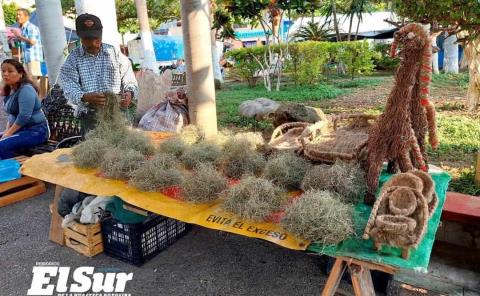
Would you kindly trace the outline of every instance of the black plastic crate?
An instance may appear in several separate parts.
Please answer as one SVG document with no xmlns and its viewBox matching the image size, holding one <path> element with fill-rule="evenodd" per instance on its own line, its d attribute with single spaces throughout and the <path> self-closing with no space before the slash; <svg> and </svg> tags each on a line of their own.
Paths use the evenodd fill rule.
<svg viewBox="0 0 480 296">
<path fill-rule="evenodd" d="M 144 223 L 130 224 L 126 224 L 118 221 L 110 216 L 104 216 L 101 223 L 104 251 L 108 255 L 137 266 L 140 266 L 171 245 L 190 230 L 190 225 L 177 220 L 162 216 L 156 215 L 148 218 Z"/>
</svg>

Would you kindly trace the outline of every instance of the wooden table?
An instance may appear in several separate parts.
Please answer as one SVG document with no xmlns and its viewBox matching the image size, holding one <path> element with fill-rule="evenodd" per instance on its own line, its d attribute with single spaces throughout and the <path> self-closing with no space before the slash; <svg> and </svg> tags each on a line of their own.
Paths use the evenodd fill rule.
<svg viewBox="0 0 480 296">
<path fill-rule="evenodd" d="M 348 267 L 351 278 L 355 296 L 374 296 L 375 292 L 370 271 L 372 270 L 376 270 L 392 274 L 394 274 L 398 271 L 394 267 L 372 263 L 351 258 L 345 257 L 336 257 L 334 265 L 332 269 L 322 292 L 321 296 L 333 296 L 338 288 L 341 281 L 342 277 Z"/>
</svg>

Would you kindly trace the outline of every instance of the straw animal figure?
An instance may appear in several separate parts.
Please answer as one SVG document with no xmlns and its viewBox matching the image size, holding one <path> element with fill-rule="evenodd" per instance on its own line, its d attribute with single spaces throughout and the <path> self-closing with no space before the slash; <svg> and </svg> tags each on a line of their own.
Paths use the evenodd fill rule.
<svg viewBox="0 0 480 296">
<path fill-rule="evenodd" d="M 433 182 L 427 174 L 415 172 L 398 174 L 393 177 L 383 186 L 381 195 L 374 205 L 369 220 L 365 229 L 363 239 L 373 238 L 376 250 L 380 250 L 383 244 L 402 248 L 402 257 L 408 260 L 410 247 L 416 248 L 421 241 L 426 231 L 429 217 L 429 207 L 427 199 L 434 197 Z"/>
<path fill-rule="evenodd" d="M 391 92 L 384 112 L 369 132 L 367 165 L 367 184 L 368 190 L 365 202 L 372 205 L 375 200 L 375 194 L 382 165 L 385 160 L 389 161 L 389 168 L 393 170 L 397 165 L 401 172 L 406 172 L 415 168 L 428 171 L 425 155 L 425 130 L 429 125 L 430 141 L 435 148 L 439 144 L 436 137 L 433 108 L 428 101 L 428 88 L 431 78 L 431 43 L 427 32 L 418 24 L 409 24 L 398 31 L 395 35 L 395 39 L 391 49 L 393 53 L 396 49 L 397 44 L 401 44 L 400 58 L 401 62 L 396 74 L 396 80 L 395 85 Z"/>
</svg>

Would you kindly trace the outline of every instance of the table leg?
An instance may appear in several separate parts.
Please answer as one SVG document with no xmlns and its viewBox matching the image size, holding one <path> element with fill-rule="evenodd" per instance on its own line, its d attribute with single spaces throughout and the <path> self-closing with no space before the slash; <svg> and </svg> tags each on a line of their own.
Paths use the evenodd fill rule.
<svg viewBox="0 0 480 296">
<path fill-rule="evenodd" d="M 351 264 L 349 267 L 352 283 L 353 288 L 356 296 L 375 296 L 375 293 L 372 280 L 370 271 L 367 267 L 355 264 Z"/>
<path fill-rule="evenodd" d="M 336 258 L 336 260 L 325 285 L 321 295 L 324 296 L 331 296 L 335 295 L 335 291 L 336 291 L 347 266 L 345 261 L 339 258 Z"/>
<path fill-rule="evenodd" d="M 58 214 L 58 207 L 57 205 L 64 187 L 56 185 L 54 198 L 53 202 L 50 206 L 51 216 L 51 221 L 49 233 L 49 240 L 64 246 L 64 234 L 62 226 L 62 222 L 63 218 Z"/>
</svg>

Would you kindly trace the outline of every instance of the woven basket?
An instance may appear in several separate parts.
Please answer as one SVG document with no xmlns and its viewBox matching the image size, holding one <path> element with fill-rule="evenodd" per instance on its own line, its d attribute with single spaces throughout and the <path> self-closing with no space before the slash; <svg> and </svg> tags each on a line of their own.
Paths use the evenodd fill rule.
<svg viewBox="0 0 480 296">
<path fill-rule="evenodd" d="M 271 149 L 278 150 L 297 150 L 302 147 L 300 140 L 301 136 L 305 129 L 311 125 L 310 123 L 302 122 L 292 122 L 290 123 L 285 123 L 277 127 L 274 131 L 268 144 Z"/>
<path fill-rule="evenodd" d="M 402 234 L 406 234 L 411 233 L 415 230 L 417 223 L 414 219 L 407 217 L 391 215 L 378 215 L 375 221 L 375 225 L 382 231 L 389 233 L 401 235 Z"/>
<path fill-rule="evenodd" d="M 320 132 L 313 132 L 303 137 L 302 140 L 303 151 L 306 157 L 314 161 L 318 161 L 332 163 L 339 159 L 342 160 L 348 160 L 359 159 L 362 150 L 366 147 L 368 139 L 368 130 L 378 116 L 373 115 L 359 114 L 349 114 L 347 115 L 339 115 L 332 117 L 332 128 L 329 130 L 323 130 Z"/>
<path fill-rule="evenodd" d="M 416 196 L 414 192 L 409 188 L 404 187 L 400 187 L 392 192 L 388 197 L 389 206 L 389 210 L 395 215 L 408 216 L 414 213 L 417 206 Z"/>
</svg>

